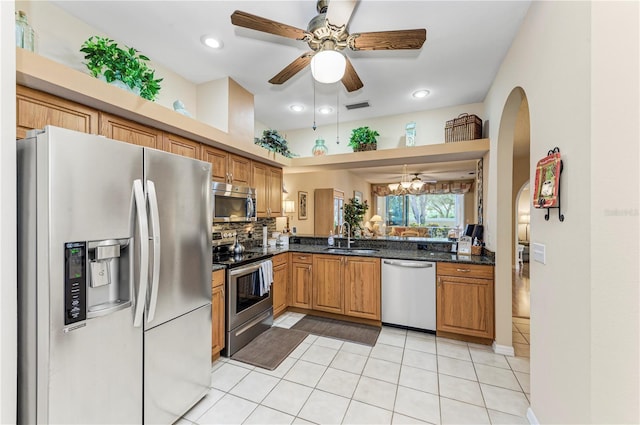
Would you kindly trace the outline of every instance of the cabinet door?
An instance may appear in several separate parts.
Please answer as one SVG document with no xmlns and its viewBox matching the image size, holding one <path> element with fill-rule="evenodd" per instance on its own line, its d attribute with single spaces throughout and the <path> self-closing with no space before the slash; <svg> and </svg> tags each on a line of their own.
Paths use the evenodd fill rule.
<svg viewBox="0 0 640 425">
<path fill-rule="evenodd" d="M 292 263 L 291 302 L 291 306 L 309 309 L 312 307 L 311 300 L 312 268 L 312 264 L 300 263 Z"/>
<path fill-rule="evenodd" d="M 228 153 L 224 151 L 217 149 L 207 145 L 201 145 L 201 160 L 208 162 L 212 164 L 212 180 L 218 182 L 227 183 L 228 169 L 227 163 L 228 159 Z"/>
<path fill-rule="evenodd" d="M 224 336 L 225 332 L 225 292 L 224 285 L 213 287 L 212 292 L 212 356 L 218 353 L 225 347 L 225 340 Z"/>
<path fill-rule="evenodd" d="M 230 182 L 235 185 L 252 186 L 252 162 L 250 159 L 232 154 L 229 154 L 228 166 Z"/>
<path fill-rule="evenodd" d="M 25 138 L 28 130 L 37 129 L 42 129 L 47 125 L 51 125 L 90 134 L 98 134 L 99 115 L 97 110 L 29 88 L 18 85 L 16 89 L 16 120 L 17 130 L 16 135 L 18 139 Z"/>
<path fill-rule="evenodd" d="M 258 217 L 269 217 L 268 202 L 269 199 L 267 182 L 268 178 L 268 168 L 265 164 L 259 163 L 253 163 L 252 168 L 253 178 L 253 186 L 256 190 L 256 211 Z"/>
<path fill-rule="evenodd" d="M 145 147 L 160 149 L 162 148 L 162 139 L 163 133 L 156 129 L 138 124 L 120 117 L 101 112 L 100 115 L 100 134 L 112 139 L 118 140 Z"/>
<path fill-rule="evenodd" d="M 493 339 L 494 335 L 493 280 L 443 275 L 438 275 L 437 280 L 437 330 L 441 331 Z"/>
<path fill-rule="evenodd" d="M 175 154 L 195 159 L 200 159 L 201 155 L 200 150 L 200 143 L 168 133 L 163 133 L 163 143 L 162 150 Z"/>
<path fill-rule="evenodd" d="M 357 257 L 345 257 L 344 278 L 345 304 L 345 314 L 351 316 L 376 320 L 381 320 L 381 290 L 380 259 L 375 258 Z"/>
<path fill-rule="evenodd" d="M 273 306 L 273 313 L 275 317 L 285 310 L 287 307 L 287 297 L 288 275 L 288 263 L 275 265 L 273 269 L 273 282 L 272 286 Z"/>
<path fill-rule="evenodd" d="M 344 313 L 342 276 L 343 264 L 345 261 L 345 257 L 333 255 L 313 255 L 313 267 L 312 304 L 313 309 L 341 314 Z"/>
<path fill-rule="evenodd" d="M 269 189 L 268 196 L 268 203 L 270 210 L 270 217 L 282 216 L 282 169 L 274 167 L 269 167 L 269 174 L 268 185 Z"/>
</svg>

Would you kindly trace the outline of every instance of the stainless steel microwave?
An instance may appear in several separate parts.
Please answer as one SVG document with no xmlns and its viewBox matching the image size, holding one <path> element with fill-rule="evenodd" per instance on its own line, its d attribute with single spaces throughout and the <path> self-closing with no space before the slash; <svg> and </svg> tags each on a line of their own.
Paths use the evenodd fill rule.
<svg viewBox="0 0 640 425">
<path fill-rule="evenodd" d="M 230 222 L 249 222 L 257 220 L 256 209 L 256 189 L 254 188 L 223 183 L 212 182 L 213 202 L 213 219 L 214 223 Z"/>
</svg>

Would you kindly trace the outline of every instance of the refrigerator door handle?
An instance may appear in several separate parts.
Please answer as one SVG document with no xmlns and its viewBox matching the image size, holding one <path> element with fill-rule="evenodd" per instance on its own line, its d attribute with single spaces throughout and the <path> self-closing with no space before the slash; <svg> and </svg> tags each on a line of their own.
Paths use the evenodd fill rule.
<svg viewBox="0 0 640 425">
<path fill-rule="evenodd" d="M 144 308 L 146 303 L 148 282 L 149 256 L 149 232 L 146 209 L 146 205 L 143 187 L 140 178 L 133 181 L 133 199 L 135 203 L 136 213 L 138 222 L 140 245 L 140 261 L 139 290 L 136 299 L 136 303 L 134 317 L 134 327 L 141 327 L 143 322 Z"/>
<path fill-rule="evenodd" d="M 149 238 L 153 240 L 153 261 L 152 282 L 149 303 L 149 308 L 147 318 L 147 323 L 154 320 L 157 303 L 159 284 L 160 265 L 161 243 L 160 235 L 159 212 L 156 189 L 153 181 L 147 180 L 147 190 L 148 202 L 150 210 L 152 236 Z"/>
</svg>

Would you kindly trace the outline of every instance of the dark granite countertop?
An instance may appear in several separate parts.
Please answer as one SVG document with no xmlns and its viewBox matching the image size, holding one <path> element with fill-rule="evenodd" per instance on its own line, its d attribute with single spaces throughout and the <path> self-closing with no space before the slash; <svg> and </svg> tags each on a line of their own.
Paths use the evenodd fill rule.
<svg viewBox="0 0 640 425">
<path fill-rule="evenodd" d="M 377 252 L 363 254 L 355 252 L 343 253 L 331 253 L 327 251 L 328 245 L 296 244 L 291 244 L 287 247 L 284 246 L 266 249 L 267 253 L 275 255 L 286 252 L 297 252 L 315 254 L 344 255 L 353 256 L 397 259 L 427 261 L 444 262 L 461 263 L 483 265 L 495 265 L 495 259 L 493 256 L 483 255 L 479 256 L 473 255 L 459 255 L 449 252 L 434 251 L 413 249 L 390 249 L 376 246 Z M 250 252 L 264 252 L 264 248 L 251 248 Z"/>
</svg>

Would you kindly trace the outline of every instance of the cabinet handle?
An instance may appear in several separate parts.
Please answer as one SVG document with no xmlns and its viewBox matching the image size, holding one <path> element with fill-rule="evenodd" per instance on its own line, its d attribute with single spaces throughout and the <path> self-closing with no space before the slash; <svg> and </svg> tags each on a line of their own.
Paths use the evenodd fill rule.
<svg viewBox="0 0 640 425">
<path fill-rule="evenodd" d="M 471 271 L 470 269 L 463 269 L 457 268 L 456 271 L 458 272 L 462 272 L 467 273 Z"/>
<path fill-rule="evenodd" d="M 305 256 L 299 256 L 298 259 L 301 260 L 305 260 L 308 258 Z"/>
</svg>

